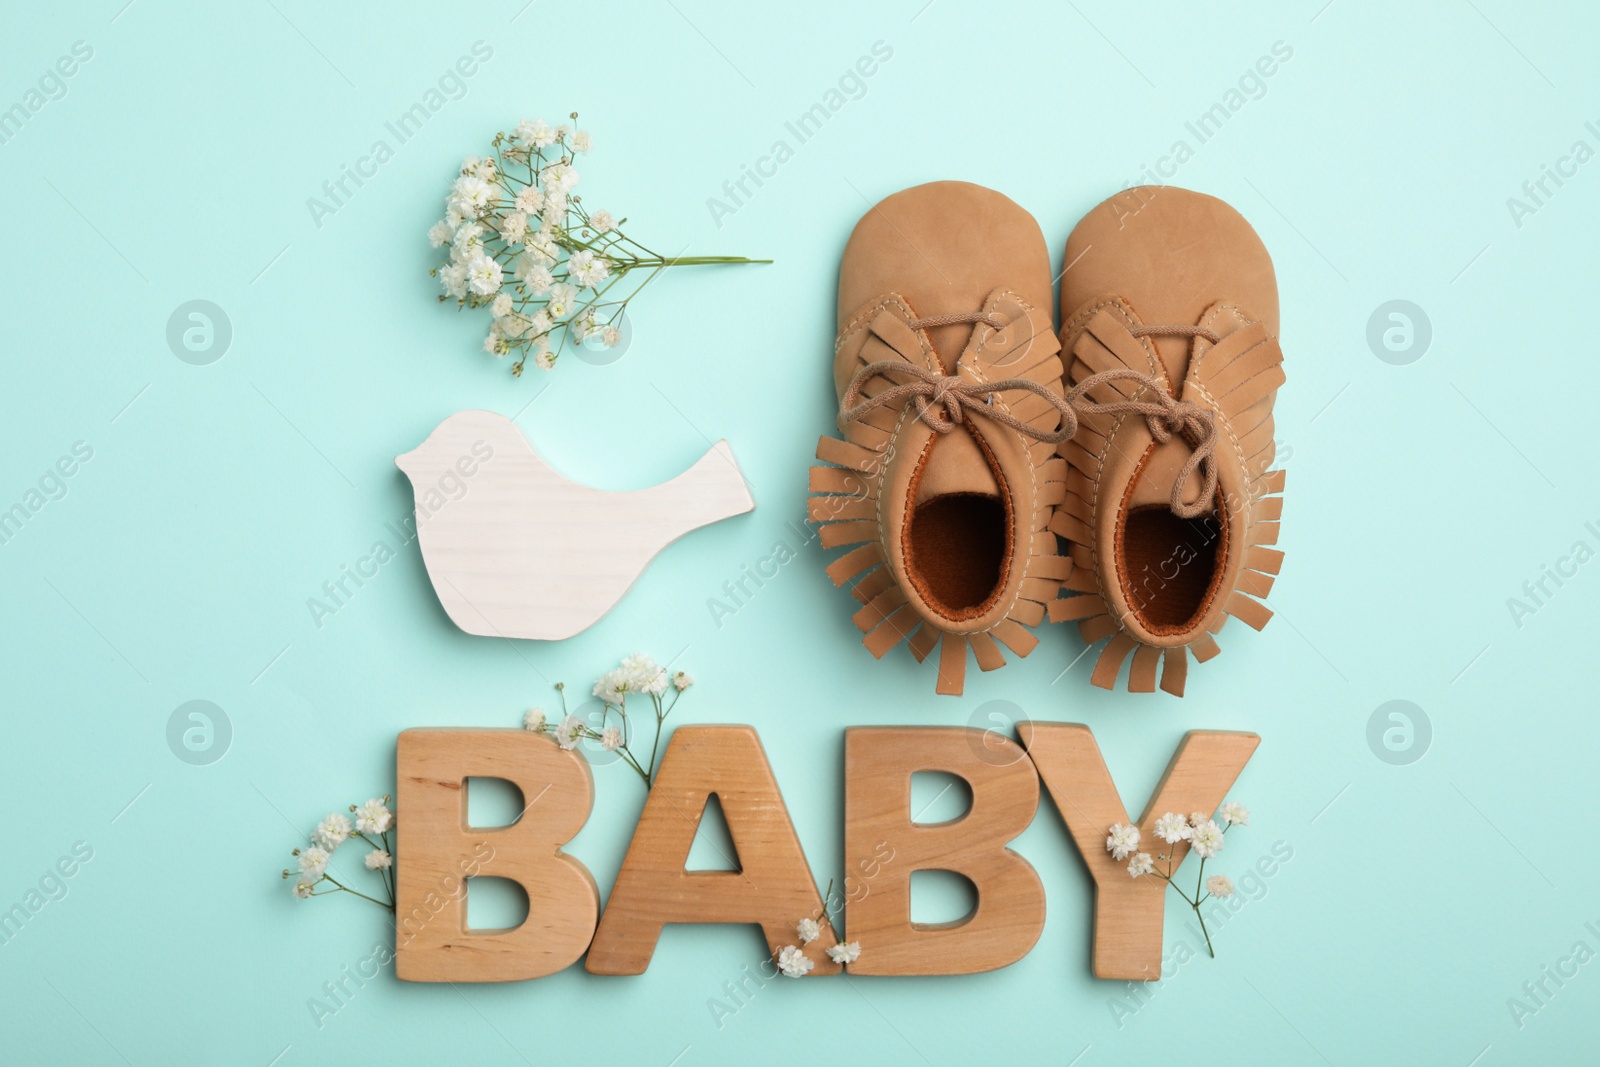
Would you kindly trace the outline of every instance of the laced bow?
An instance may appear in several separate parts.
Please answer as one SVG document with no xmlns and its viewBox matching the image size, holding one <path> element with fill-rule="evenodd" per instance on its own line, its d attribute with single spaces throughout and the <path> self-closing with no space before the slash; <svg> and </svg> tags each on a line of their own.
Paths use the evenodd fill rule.
<svg viewBox="0 0 1600 1067">
<path fill-rule="evenodd" d="M 1178 518 L 1193 519 L 1205 514 L 1216 491 L 1218 475 L 1215 453 L 1218 436 L 1213 413 L 1191 402 L 1174 400 L 1158 378 L 1129 368 L 1109 369 L 1087 377 L 1062 396 L 1028 378 L 1013 378 L 990 382 L 970 381 L 957 375 L 947 375 L 900 360 L 884 360 L 862 366 L 851 380 L 841 400 L 840 426 L 857 421 L 878 408 L 898 406 L 908 399 L 916 404 L 918 417 L 936 433 L 946 434 L 965 421 L 967 411 L 976 413 L 1041 442 L 1058 444 L 1076 436 L 1079 413 L 1143 416 L 1155 441 L 1166 445 L 1176 434 L 1191 446 L 1191 454 L 1175 478 L 1168 503 Z M 1045 399 L 1060 415 L 1059 427 L 1052 431 L 1035 428 L 992 405 L 996 393 L 1021 390 Z M 1009 321 L 994 313 L 960 313 L 910 320 L 907 324 L 912 330 L 937 326 L 982 322 L 1001 330 Z M 1214 331 L 1198 326 L 1138 326 L 1129 331 L 1132 336 L 1166 335 L 1204 338 L 1214 344 L 1221 339 Z M 1094 388 L 1116 381 L 1130 381 L 1142 386 L 1148 398 L 1098 401 L 1088 395 Z M 871 397 L 863 397 L 862 390 L 877 375 L 911 378 Z M 1201 491 L 1193 502 L 1184 501 L 1184 487 L 1198 470 L 1202 479 Z"/>
</svg>

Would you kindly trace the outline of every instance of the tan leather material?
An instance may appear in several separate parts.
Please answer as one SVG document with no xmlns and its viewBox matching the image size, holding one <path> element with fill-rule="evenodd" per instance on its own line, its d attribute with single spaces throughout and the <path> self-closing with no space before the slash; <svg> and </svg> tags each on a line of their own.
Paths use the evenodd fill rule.
<svg viewBox="0 0 1600 1067">
<path fill-rule="evenodd" d="M 1005 664 L 1003 648 L 1023 657 L 1037 644 L 1025 627 L 1039 624 L 1070 570 L 1047 527 L 1063 495 L 1067 468 L 1052 445 L 1028 434 L 1054 431 L 1061 416 L 1048 399 L 1013 384 L 969 399 L 953 413 L 884 394 L 920 376 L 881 370 L 872 364 L 923 367 L 932 383 L 951 376 L 977 387 L 1021 378 L 1059 396 L 1062 366 L 1052 320 L 1049 257 L 1033 217 L 1001 194 L 965 183 L 939 182 L 896 193 L 867 212 L 850 238 L 841 263 L 834 383 L 842 403 L 856 378 L 861 398 L 883 397 L 840 420 L 843 439 L 823 437 L 816 456 L 829 466 L 812 468 L 809 516 L 822 524 L 823 546 L 850 549 L 827 568 L 836 584 L 850 583 L 861 608 L 854 617 L 869 651 L 880 657 L 904 640 L 920 662 L 938 649 L 937 690 L 960 694 L 970 652 L 984 671 Z"/>
<path fill-rule="evenodd" d="M 1112 638 L 1092 671 L 1094 684 L 1112 688 L 1126 659 L 1131 688 L 1150 692 L 1160 649 L 1163 690 L 1182 696 L 1190 649 L 1201 662 L 1219 650 L 1212 636 L 1232 614 L 1259 629 L 1272 613 L 1254 598 L 1267 595 L 1282 557 L 1272 549 L 1284 472 L 1267 470 L 1274 457 L 1272 407 L 1284 379 L 1277 339 L 1279 305 L 1271 259 L 1256 234 L 1235 210 L 1214 197 L 1170 187 L 1148 187 L 1121 192 L 1090 211 L 1068 239 L 1061 298 L 1068 387 L 1104 370 L 1126 367 L 1154 377 L 1172 397 L 1208 411 L 1217 426 L 1217 488 L 1209 515 L 1180 520 L 1168 504 L 1174 481 L 1193 451 L 1190 443 L 1177 437 L 1159 444 L 1142 418 L 1098 414 L 1082 417 L 1078 434 L 1060 450 L 1070 466 L 1065 497 L 1051 528 L 1066 539 L 1074 568 L 1070 595 L 1049 605 L 1052 620 L 1077 622 L 1086 643 Z M 1203 336 L 1135 335 L 1147 327 L 1200 327 L 1219 338 L 1214 342 Z M 1133 400 L 1145 386 L 1120 382 L 1098 388 L 1108 400 L 1114 387 Z M 1193 503 L 1201 490 L 1198 476 L 1190 476 L 1183 499 Z"/>
</svg>

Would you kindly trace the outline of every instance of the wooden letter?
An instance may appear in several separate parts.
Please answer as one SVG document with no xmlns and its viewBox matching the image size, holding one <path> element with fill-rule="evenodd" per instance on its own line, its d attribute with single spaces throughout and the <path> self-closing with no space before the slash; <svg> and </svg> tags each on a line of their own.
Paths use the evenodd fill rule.
<svg viewBox="0 0 1600 1067">
<path fill-rule="evenodd" d="M 912 975 L 977 973 L 1005 967 L 1026 955 L 1043 931 L 1045 894 L 1033 866 L 1004 845 L 1028 827 L 1038 807 L 1039 783 L 1033 767 L 1012 741 L 1003 742 L 1015 752 L 1015 760 L 996 760 L 995 736 L 969 728 L 865 727 L 846 731 L 846 872 L 862 883 L 858 900 L 853 896 L 847 910 L 848 939 L 862 941 L 862 956 L 850 969 L 859 974 Z M 978 893 L 974 914 L 954 923 L 923 924 L 910 921 L 910 876 L 918 869 L 954 871 L 971 880 Z M 918 771 L 942 771 L 966 779 L 972 791 L 971 810 L 958 819 L 926 826 L 911 821 L 911 777 Z"/>
<path fill-rule="evenodd" d="M 1111 824 L 1130 821 L 1093 735 L 1084 724 L 1019 722 L 1019 736 L 1034 762 L 1096 884 L 1093 944 L 1093 972 L 1099 978 L 1154 981 L 1160 979 L 1166 882 L 1151 875 L 1136 879 L 1127 875 L 1127 860 L 1115 861 L 1104 845 Z M 1137 825 L 1141 834 L 1140 850 L 1154 854 L 1174 849 L 1154 836 L 1153 825 L 1162 813 L 1215 812 L 1259 743 L 1259 735 L 1245 732 L 1191 731 L 1185 735 Z M 1173 853 L 1175 866 L 1187 855 L 1188 845 L 1180 842 Z"/>
<path fill-rule="evenodd" d="M 756 732 L 749 726 L 685 726 L 674 732 L 610 896 L 585 965 L 590 973 L 612 975 L 644 973 L 665 923 L 756 923 L 762 927 L 771 953 L 798 942 L 795 925 L 804 916 L 820 920 L 823 936 L 802 948 L 815 965 L 812 975 L 839 973 L 824 951 L 837 942 L 823 915 L 823 904 Z M 741 869 L 734 871 L 686 871 L 685 863 L 709 797 L 718 796 Z"/>
<path fill-rule="evenodd" d="M 592 807 L 593 787 L 588 765 L 576 752 L 561 750 L 552 739 L 520 729 L 412 729 L 400 733 L 397 745 L 397 856 L 396 975 L 403 980 L 425 982 L 503 982 L 544 977 L 575 963 L 591 941 L 598 915 L 598 891 L 588 868 L 559 849 L 581 829 Z M 529 899 L 529 916 L 515 929 L 477 931 L 466 928 L 466 877 L 502 877 L 521 883 Z M 515 823 L 505 828 L 475 829 L 467 824 L 465 779 L 472 777 L 508 779 L 521 790 L 527 807 Z"/>
</svg>

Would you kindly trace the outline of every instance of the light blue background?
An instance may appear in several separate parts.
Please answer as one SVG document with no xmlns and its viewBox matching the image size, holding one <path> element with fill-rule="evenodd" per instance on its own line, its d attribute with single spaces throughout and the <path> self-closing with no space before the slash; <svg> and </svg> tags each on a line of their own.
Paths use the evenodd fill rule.
<svg viewBox="0 0 1600 1067">
<path fill-rule="evenodd" d="M 78 840 L 95 855 L 0 953 L 7 1059 L 18 1063 L 623 1062 L 660 1065 L 798 1061 L 1115 1063 L 1161 1054 L 1192 1063 L 1574 1063 L 1592 1057 L 1600 964 L 1589 964 L 1519 1029 L 1506 1001 L 1591 934 L 1599 860 L 1567 823 L 1595 808 L 1594 642 L 1600 563 L 1582 569 L 1518 627 L 1506 601 L 1600 525 L 1590 434 L 1600 161 L 1588 164 L 1518 228 L 1505 202 L 1600 122 L 1592 8 L 1485 0 L 1399 6 L 1362 0 L 1122 7 L 1099 1 L 971 8 L 950 0 L 763 6 L 707 3 L 418 5 L 108 1 L 10 6 L 0 47 L 0 108 L 12 105 L 80 39 L 94 55 L 0 152 L 7 221 L 0 507 L 15 503 L 79 440 L 94 456 L 0 553 L 6 722 L 0 793 L 7 814 L 0 907 L 10 907 Z M 837 254 L 867 202 L 926 179 L 961 178 L 1000 188 L 1036 214 L 1056 256 L 1080 214 L 1153 163 L 1278 40 L 1294 55 L 1171 180 L 1227 198 L 1259 228 L 1279 267 L 1288 382 L 1276 409 L 1289 483 L 1276 621 L 1259 635 L 1232 626 L 1183 701 L 1093 690 L 1075 633 L 1051 626 L 1031 659 L 935 700 L 931 665 L 867 656 L 814 543 L 719 629 L 706 602 L 804 516 L 805 467 L 833 409 L 828 376 Z M 767 988 L 719 1031 L 706 1002 L 762 952 L 750 929 L 670 928 L 644 977 L 597 979 L 576 968 L 536 983 L 454 989 L 375 980 L 319 1030 L 306 1001 L 384 938 L 384 916 L 358 900 L 294 903 L 277 873 L 322 813 L 392 788 L 394 735 L 410 725 L 511 725 L 559 679 L 582 685 L 634 649 L 672 658 L 698 676 L 681 721 L 758 725 L 820 885 L 841 872 L 842 729 L 855 723 L 966 724 L 991 699 L 1094 728 L 1128 806 L 1138 811 L 1186 729 L 1255 729 L 1265 740 L 1234 793 L 1257 811 L 1217 866 L 1237 874 L 1282 841 L 1294 856 L 1218 934 L 1219 959 L 1191 959 L 1133 1015 L 1112 1010 L 1124 987 L 1089 977 L 1090 883 L 1048 801 L 1018 846 L 1047 886 L 1049 921 L 1033 953 L 1004 972 L 969 978 L 800 982 Z M 412 506 L 392 458 L 466 406 L 510 413 L 555 466 L 597 487 L 638 488 L 667 478 L 726 436 L 747 472 L 759 509 L 667 550 L 614 612 L 582 636 L 554 645 L 473 639 L 449 625 L 410 546 L 319 629 L 305 603 Z M 457 161 L 520 119 L 578 110 L 597 140 L 580 190 L 653 246 L 773 257 L 774 266 L 678 272 L 640 299 L 635 343 L 620 362 L 516 379 L 478 349 L 485 321 L 438 307 L 424 235 Z M 481 38 L 494 56 L 338 213 L 315 226 L 305 204 Z M 894 57 L 719 230 L 705 206 L 879 40 Z M 616 766 L 597 770 L 597 809 L 572 848 L 609 891 L 643 798 L 640 783 Z M 232 348 L 213 366 L 180 363 L 164 340 L 168 315 L 190 299 L 215 300 L 232 320 Z M 224 707 L 235 733 L 221 762 L 186 766 L 164 740 L 172 709 L 197 697 Z M 1432 748 L 1410 766 L 1380 762 L 1366 742 L 1368 716 L 1389 699 L 1414 700 L 1432 720 Z M 1426 309 L 1434 339 L 1420 362 L 1390 366 L 1367 347 L 1368 316 L 1396 297 Z M 1168 911 L 1168 948 L 1184 935 L 1181 904 Z"/>
</svg>

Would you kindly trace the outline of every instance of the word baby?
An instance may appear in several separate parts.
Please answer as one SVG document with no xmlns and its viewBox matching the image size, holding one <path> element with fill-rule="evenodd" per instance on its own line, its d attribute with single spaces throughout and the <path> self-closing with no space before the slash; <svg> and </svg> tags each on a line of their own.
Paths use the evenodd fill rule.
<svg viewBox="0 0 1600 1067">
<path fill-rule="evenodd" d="M 397 743 L 398 825 L 397 975 L 406 981 L 497 982 L 543 977 L 583 958 L 591 974 L 642 974 L 666 923 L 758 924 L 774 954 L 792 941 L 797 916 L 822 917 L 824 906 L 758 736 L 751 726 L 682 726 L 674 733 L 602 916 L 595 882 L 584 864 L 560 848 L 580 831 L 592 807 L 593 785 L 586 759 L 543 736 L 519 730 L 414 729 L 402 732 Z M 1130 821 L 1091 731 L 1080 724 L 1021 722 L 1020 743 L 969 728 L 860 727 L 845 731 L 845 869 L 873 873 L 868 892 L 847 891 L 846 938 L 871 945 L 850 970 L 865 975 L 971 974 L 1005 967 L 1029 953 L 1043 929 L 1046 894 L 1033 866 L 1006 845 L 1033 821 L 1044 782 L 1095 882 L 1093 967 L 1097 977 L 1156 981 L 1160 976 L 1165 883 L 1153 878 L 1133 879 L 1103 846 L 1108 826 Z M 1147 838 L 1159 813 L 1215 810 L 1260 742 L 1254 733 L 1198 731 L 1185 735 L 1137 825 Z M 519 882 L 533 906 L 522 926 L 499 930 L 467 929 L 465 892 L 446 902 L 437 891 L 467 857 L 488 855 L 477 874 Z M 977 888 L 977 906 L 958 923 L 920 924 L 910 920 L 911 874 L 920 869 L 961 873 Z M 969 784 L 972 806 L 962 818 L 938 824 L 916 824 L 911 813 L 911 775 L 925 770 L 953 774 Z M 506 828 L 482 829 L 467 825 L 464 782 L 471 777 L 509 779 L 529 801 L 522 818 Z M 687 871 L 684 866 L 710 796 L 718 797 L 740 861 L 735 871 Z M 804 951 L 814 964 L 809 977 L 839 973 L 825 951 L 837 943 L 827 922 Z"/>
</svg>

